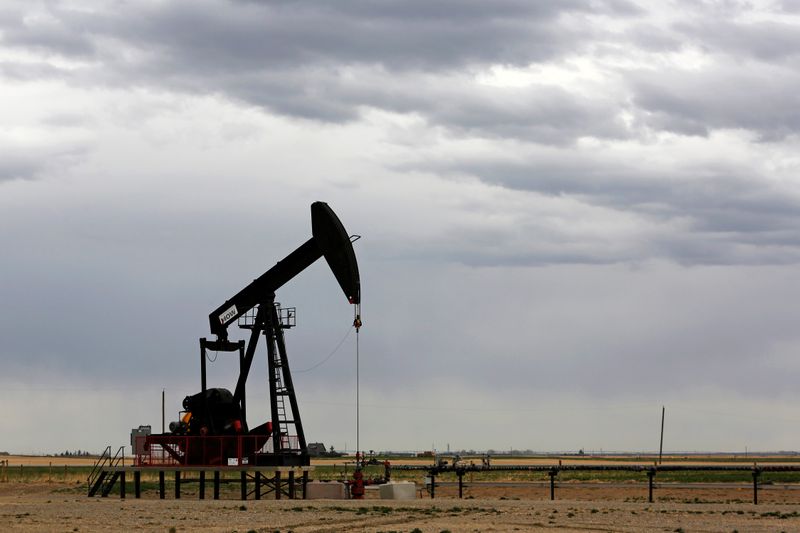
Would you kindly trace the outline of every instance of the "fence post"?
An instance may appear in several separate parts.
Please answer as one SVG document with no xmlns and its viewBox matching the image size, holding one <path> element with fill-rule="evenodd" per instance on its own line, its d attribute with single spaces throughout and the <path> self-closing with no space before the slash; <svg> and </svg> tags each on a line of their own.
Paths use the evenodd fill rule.
<svg viewBox="0 0 800 533">
<path fill-rule="evenodd" d="M 752 472 L 753 480 L 753 501 L 754 505 L 758 505 L 758 482 L 760 471 L 758 468 L 754 468 Z"/>
<path fill-rule="evenodd" d="M 647 472 L 648 480 L 648 500 L 651 504 L 653 501 L 653 483 L 656 472 L 654 468 L 650 468 Z"/>
<path fill-rule="evenodd" d="M 556 476 L 558 472 L 556 468 L 549 470 L 550 484 L 550 498 L 551 500 L 555 500 L 555 486 L 554 481 Z"/>
<path fill-rule="evenodd" d="M 51 483 L 52 481 L 52 461 L 49 462 L 48 475 L 48 483 Z"/>
<path fill-rule="evenodd" d="M 460 469 L 458 471 L 457 469 L 458 481 L 459 499 L 463 499 L 463 479 L 464 471 Z"/>
</svg>

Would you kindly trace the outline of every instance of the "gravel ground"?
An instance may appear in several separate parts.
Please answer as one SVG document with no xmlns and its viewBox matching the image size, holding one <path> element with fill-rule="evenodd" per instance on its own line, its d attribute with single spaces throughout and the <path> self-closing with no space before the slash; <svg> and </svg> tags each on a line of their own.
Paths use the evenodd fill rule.
<svg viewBox="0 0 800 533">
<path fill-rule="evenodd" d="M 416 528 L 423 532 L 530 531 L 550 530 L 584 532 L 757 532 L 800 531 L 800 505 L 767 503 L 756 506 L 742 501 L 742 491 L 682 491 L 680 496 L 672 497 L 662 493 L 662 501 L 650 504 L 619 490 L 591 489 L 594 500 L 576 498 L 551 501 L 538 497 L 516 500 L 483 497 L 461 500 L 446 498 L 394 501 L 378 500 L 352 501 L 251 500 L 244 502 L 232 499 L 199 501 L 188 494 L 180 500 L 157 500 L 152 493 L 142 499 L 86 498 L 82 486 L 36 483 L 2 483 L 0 487 L 0 531 L 163 531 L 275 532 L 348 531 L 412 531 Z M 565 496 L 582 496 L 582 492 L 564 490 Z"/>
</svg>

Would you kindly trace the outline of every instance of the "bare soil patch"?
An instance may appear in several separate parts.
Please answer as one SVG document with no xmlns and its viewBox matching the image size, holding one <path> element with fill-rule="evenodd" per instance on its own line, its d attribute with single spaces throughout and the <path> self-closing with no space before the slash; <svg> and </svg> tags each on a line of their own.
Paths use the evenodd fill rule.
<svg viewBox="0 0 800 533">
<path fill-rule="evenodd" d="M 143 499 L 87 498 L 82 483 L 1 483 L 0 488 L 0 528 L 4 531 L 163 531 L 271 532 L 384 531 L 463 532 L 486 531 L 541 531 L 553 529 L 566 532 L 673 532 L 678 531 L 733 532 L 800 531 L 800 503 L 773 503 L 769 498 L 787 498 L 798 491 L 764 491 L 764 505 L 748 504 L 749 492 L 740 489 L 658 491 L 658 502 L 650 504 L 640 486 L 625 488 L 580 488 L 560 487 L 557 501 L 548 501 L 549 495 L 541 488 L 471 487 L 466 496 L 470 499 L 457 500 L 453 487 L 441 487 L 435 500 L 393 501 L 371 499 L 360 501 L 247 500 L 200 500 L 188 489 L 182 499 L 159 500 L 155 491 L 146 492 Z"/>
</svg>

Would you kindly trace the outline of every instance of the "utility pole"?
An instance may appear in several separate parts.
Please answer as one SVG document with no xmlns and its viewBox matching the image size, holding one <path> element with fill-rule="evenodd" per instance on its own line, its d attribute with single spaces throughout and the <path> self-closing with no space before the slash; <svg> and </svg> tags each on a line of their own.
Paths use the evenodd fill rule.
<svg viewBox="0 0 800 533">
<path fill-rule="evenodd" d="M 165 389 L 162 389 L 162 400 L 161 404 L 162 408 L 162 426 L 161 433 L 164 434 L 165 432 Z"/>
<path fill-rule="evenodd" d="M 661 464 L 662 462 L 663 445 L 664 425 L 665 412 L 665 408 L 662 404 L 661 430 L 660 438 L 659 459 L 658 463 Z"/>
</svg>

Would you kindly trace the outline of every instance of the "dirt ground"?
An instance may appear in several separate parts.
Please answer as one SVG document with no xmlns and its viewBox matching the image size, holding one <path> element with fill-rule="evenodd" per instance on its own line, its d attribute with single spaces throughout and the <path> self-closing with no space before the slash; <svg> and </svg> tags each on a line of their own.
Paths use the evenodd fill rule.
<svg viewBox="0 0 800 533">
<path fill-rule="evenodd" d="M 760 491 L 760 505 L 750 504 L 751 492 L 745 489 L 657 489 L 655 503 L 647 503 L 646 484 L 627 487 L 558 487 L 557 501 L 550 501 L 546 487 L 468 487 L 464 500 L 457 500 L 455 487 L 440 487 L 435 500 L 392 501 L 376 499 L 375 491 L 368 491 L 369 499 L 361 501 L 239 500 L 230 494 L 224 496 L 231 499 L 199 501 L 193 487 L 187 486 L 182 498 L 159 500 L 155 490 L 146 491 L 139 501 L 130 497 L 122 500 L 116 494 L 106 498 L 88 498 L 82 483 L 0 483 L 0 531 L 52 531 L 75 532 L 115 531 L 314 532 L 341 531 L 465 532 L 488 531 L 635 532 L 761 532 L 800 531 L 800 491 L 776 489 Z"/>
<path fill-rule="evenodd" d="M 197 484 L 185 483 L 180 500 L 175 500 L 170 487 L 165 500 L 160 500 L 151 479 L 140 500 L 134 499 L 130 487 L 127 499 L 121 500 L 116 489 L 109 498 L 87 498 L 84 476 L 69 475 L 67 481 L 46 482 L 48 477 L 0 483 L 0 531 L 58 531 L 71 532 L 118 531 L 313 532 L 341 531 L 464 532 L 498 531 L 631 532 L 800 532 L 800 490 L 779 485 L 765 486 L 759 491 L 759 505 L 752 505 L 752 488 L 745 485 L 713 487 L 656 485 L 654 504 L 647 502 L 647 483 L 558 483 L 555 502 L 550 500 L 548 483 L 466 483 L 463 499 L 458 500 L 457 485 L 445 483 L 438 487 L 434 501 L 421 489 L 413 502 L 380 500 L 374 488 L 368 490 L 366 501 L 348 501 L 256 500 L 239 501 L 237 483 L 223 486 L 222 500 L 198 500 Z M 86 466 L 94 463 L 94 458 L 32 457 L 4 457 L 13 466 Z M 515 459 L 514 464 L 554 464 L 554 459 Z M 578 459 L 562 463 L 603 464 L 609 459 Z M 404 463 L 429 464 L 429 459 L 404 461 Z M 327 459 L 314 464 L 329 464 L 338 461 Z"/>
</svg>

